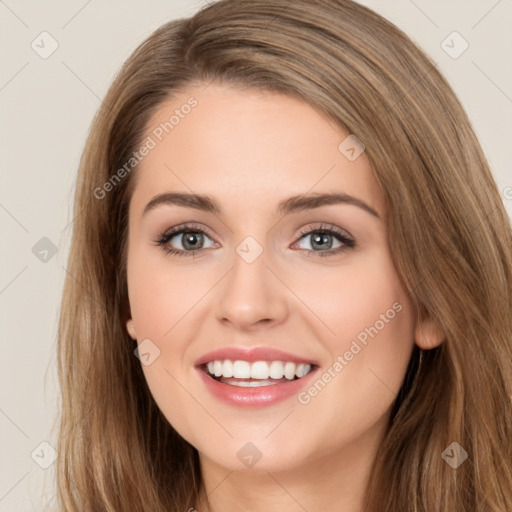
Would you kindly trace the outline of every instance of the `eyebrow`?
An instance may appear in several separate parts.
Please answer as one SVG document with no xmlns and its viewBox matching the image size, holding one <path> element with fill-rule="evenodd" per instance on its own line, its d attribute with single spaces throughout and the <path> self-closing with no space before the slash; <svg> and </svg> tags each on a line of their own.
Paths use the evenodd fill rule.
<svg viewBox="0 0 512 512">
<path fill-rule="evenodd" d="M 283 216 L 296 212 L 318 208 L 324 206 L 338 204 L 347 204 L 359 207 L 373 216 L 380 219 L 380 215 L 375 210 L 362 200 L 347 194 L 341 193 L 320 193 L 316 194 L 294 196 L 280 202 L 277 208 L 277 212 Z M 163 193 L 155 196 L 146 205 L 142 214 L 144 216 L 150 211 L 161 205 L 173 205 L 195 209 L 206 212 L 221 214 L 221 209 L 219 204 L 211 196 L 191 193 Z"/>
</svg>

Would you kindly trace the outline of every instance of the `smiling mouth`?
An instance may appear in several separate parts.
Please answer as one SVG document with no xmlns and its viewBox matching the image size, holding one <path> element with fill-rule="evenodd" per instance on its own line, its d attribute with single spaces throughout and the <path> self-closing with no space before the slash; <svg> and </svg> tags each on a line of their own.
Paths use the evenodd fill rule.
<svg viewBox="0 0 512 512">
<path fill-rule="evenodd" d="M 271 361 L 260 361 L 250 362 L 242 360 L 234 360 L 225 359 L 223 360 L 215 360 L 201 365 L 201 369 L 209 376 L 213 379 L 227 385 L 243 387 L 261 387 L 287 383 L 292 381 L 301 379 L 310 373 L 316 366 L 312 364 L 290 362 L 277 360 Z"/>
</svg>

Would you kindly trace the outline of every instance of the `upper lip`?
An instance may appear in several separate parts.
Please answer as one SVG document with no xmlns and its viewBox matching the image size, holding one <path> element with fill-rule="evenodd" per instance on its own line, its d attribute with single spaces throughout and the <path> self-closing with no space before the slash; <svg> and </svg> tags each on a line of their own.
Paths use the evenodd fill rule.
<svg viewBox="0 0 512 512">
<path fill-rule="evenodd" d="M 250 362 L 261 361 L 280 361 L 318 365 L 313 360 L 269 347 L 255 347 L 251 348 L 243 347 L 236 347 L 232 346 L 219 349 L 206 353 L 195 362 L 195 366 L 199 366 L 217 360 L 242 360 Z"/>
</svg>

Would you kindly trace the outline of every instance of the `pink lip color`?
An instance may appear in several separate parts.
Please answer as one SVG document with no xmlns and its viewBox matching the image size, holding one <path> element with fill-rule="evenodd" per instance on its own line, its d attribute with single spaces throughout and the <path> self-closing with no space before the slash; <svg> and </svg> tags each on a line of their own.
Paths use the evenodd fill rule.
<svg viewBox="0 0 512 512">
<path fill-rule="evenodd" d="M 242 348 L 240 347 L 227 347 L 207 353 L 195 362 L 195 366 L 199 366 L 206 363 L 216 360 L 221 360 L 228 359 L 233 361 L 238 360 L 244 360 L 249 362 L 262 361 L 271 361 L 278 360 L 286 362 L 303 363 L 307 364 L 318 365 L 316 361 L 307 359 L 282 351 L 267 347 Z"/>
<path fill-rule="evenodd" d="M 213 396 L 225 403 L 232 406 L 245 407 L 262 407 L 272 405 L 297 394 L 311 380 L 311 376 L 316 373 L 316 368 L 302 378 L 284 383 L 252 388 L 229 385 L 218 381 L 209 376 L 203 369 L 197 368 L 206 387 Z"/>
</svg>

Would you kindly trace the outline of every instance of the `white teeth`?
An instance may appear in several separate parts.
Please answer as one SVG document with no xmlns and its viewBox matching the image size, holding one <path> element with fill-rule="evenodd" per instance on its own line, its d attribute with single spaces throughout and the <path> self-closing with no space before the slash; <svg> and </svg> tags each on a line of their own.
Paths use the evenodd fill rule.
<svg viewBox="0 0 512 512">
<path fill-rule="evenodd" d="M 233 386 L 244 387 L 260 387 L 279 384 L 278 383 L 278 382 L 273 381 L 269 380 L 252 380 L 248 381 L 244 380 L 237 381 L 232 379 L 226 382 L 226 383 Z"/>
<path fill-rule="evenodd" d="M 292 380 L 295 376 L 296 364 L 292 362 L 286 362 L 284 368 L 284 375 L 288 380 Z"/>
<path fill-rule="evenodd" d="M 222 367 L 223 368 L 222 375 L 225 377 L 230 378 L 228 377 L 233 377 L 234 367 L 233 362 L 229 360 L 225 360 Z"/>
<path fill-rule="evenodd" d="M 240 360 L 238 360 L 233 362 L 233 377 L 238 378 L 250 378 L 250 366 L 251 366 L 249 362 Z"/>
<path fill-rule="evenodd" d="M 250 377 L 253 379 L 268 379 L 269 375 L 269 368 L 268 364 L 264 361 L 253 362 L 250 369 Z"/>
<path fill-rule="evenodd" d="M 217 377 L 221 376 L 223 371 L 223 366 L 222 361 L 217 360 L 215 361 L 214 362 L 214 375 Z"/>
<path fill-rule="evenodd" d="M 310 371 L 311 367 L 311 365 L 301 363 L 297 365 L 296 372 L 295 371 L 296 376 L 300 378 L 305 376 Z"/>
<path fill-rule="evenodd" d="M 305 376 L 311 371 L 312 365 L 303 363 L 297 364 L 292 362 L 274 361 L 257 361 L 252 363 L 242 360 L 238 360 L 232 361 L 227 359 L 225 360 L 216 360 L 207 363 L 206 368 L 208 373 L 217 377 L 245 379 L 254 379 L 263 381 L 273 384 L 269 379 L 280 379 L 285 378 L 292 381 L 295 377 L 300 378 Z M 253 387 L 251 383 L 249 387 Z M 262 381 L 261 385 L 265 384 Z"/>
<path fill-rule="evenodd" d="M 269 374 L 270 378 L 276 379 L 280 379 L 283 378 L 284 374 L 284 370 L 283 363 L 280 361 L 273 361 L 270 365 L 269 370 Z"/>
</svg>

